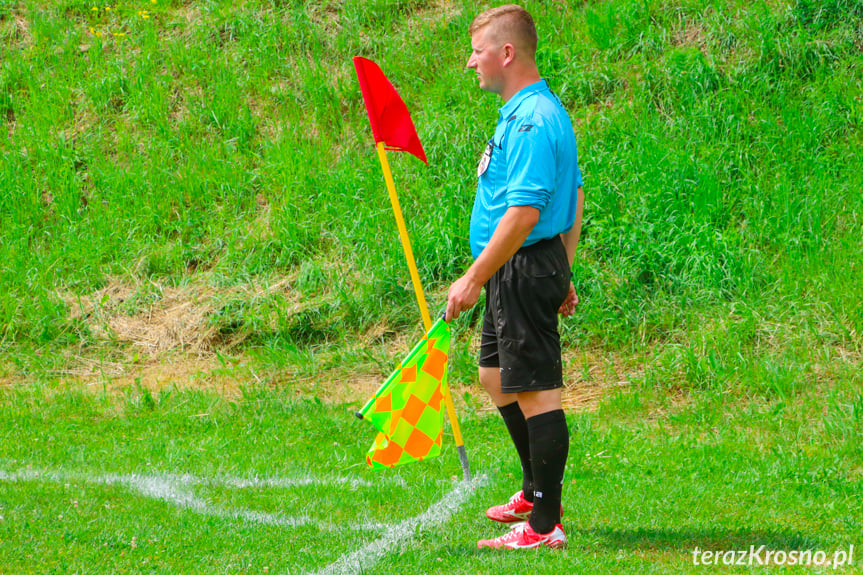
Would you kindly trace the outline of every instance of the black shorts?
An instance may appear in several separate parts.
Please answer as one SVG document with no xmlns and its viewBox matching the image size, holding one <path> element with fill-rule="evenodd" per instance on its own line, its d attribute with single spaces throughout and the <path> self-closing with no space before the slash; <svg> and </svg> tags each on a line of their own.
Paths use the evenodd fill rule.
<svg viewBox="0 0 863 575">
<path fill-rule="evenodd" d="M 571 278 L 571 273 L 564 245 L 558 236 L 522 248 L 486 282 L 486 308 L 483 322 L 479 361 L 481 367 L 500 367 L 502 393 L 512 393 L 559 388 L 563 386 L 560 340 L 558 330 L 558 310 L 567 296 Z"/>
</svg>

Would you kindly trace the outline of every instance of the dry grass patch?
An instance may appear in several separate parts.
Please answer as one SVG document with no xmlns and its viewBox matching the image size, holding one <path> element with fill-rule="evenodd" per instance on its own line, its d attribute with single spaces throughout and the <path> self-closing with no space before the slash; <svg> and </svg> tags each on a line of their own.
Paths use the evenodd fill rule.
<svg viewBox="0 0 863 575">
<path fill-rule="evenodd" d="M 145 361 L 135 361 L 132 357 L 125 361 L 110 361 L 104 362 L 88 358 L 79 357 L 74 365 L 68 369 L 57 372 L 61 386 L 96 392 L 121 393 L 129 389 L 142 388 L 154 393 L 166 389 L 205 389 L 217 391 L 226 398 L 235 399 L 241 397 L 243 384 L 255 380 L 243 362 L 223 364 L 215 353 L 198 355 L 178 354 Z"/>
<path fill-rule="evenodd" d="M 110 280 L 106 286 L 90 295 L 80 297 L 69 294 L 59 294 L 70 310 L 70 319 L 82 321 L 89 327 L 91 334 L 99 340 L 131 345 L 141 357 L 155 358 L 167 352 L 177 350 L 197 354 L 236 347 L 249 335 L 244 329 L 226 335 L 216 315 L 231 301 L 251 301 L 279 293 L 298 300 L 298 296 L 292 296 L 292 278 L 282 278 L 268 285 L 246 285 L 220 289 L 206 284 L 207 274 L 197 274 L 192 283 L 178 287 L 163 286 L 151 281 L 131 284 L 115 278 Z M 297 311 L 303 306 L 296 301 Z M 136 304 L 135 299 L 142 299 L 142 303 Z"/>
<path fill-rule="evenodd" d="M 680 27 L 673 33 L 673 45 L 678 46 L 685 46 L 696 47 L 706 55 L 707 41 L 707 33 L 702 25 L 689 21 L 684 21 L 681 18 Z"/>
</svg>

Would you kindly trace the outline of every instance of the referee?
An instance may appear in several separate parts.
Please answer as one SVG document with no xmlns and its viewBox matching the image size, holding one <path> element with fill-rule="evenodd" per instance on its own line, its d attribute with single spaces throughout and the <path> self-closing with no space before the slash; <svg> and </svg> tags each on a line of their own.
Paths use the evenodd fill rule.
<svg viewBox="0 0 863 575">
<path fill-rule="evenodd" d="M 564 471 L 569 449 L 569 433 L 561 402 L 562 367 L 557 315 L 571 316 L 578 301 L 571 278 L 571 268 L 580 233 L 583 198 L 574 131 L 568 114 L 545 80 L 541 79 L 535 61 L 537 34 L 531 15 L 519 6 L 505 5 L 479 14 L 470 26 L 472 52 L 466 67 L 475 71 L 481 89 L 500 95 L 503 101 L 493 137 L 489 141 L 477 168 L 478 185 L 470 223 L 470 243 L 474 261 L 466 273 L 449 287 L 446 315 L 447 322 L 475 305 L 484 286 L 486 297 L 479 362 L 479 380 L 501 413 L 522 463 L 522 487 L 508 502 L 488 509 L 486 513 L 492 521 L 517 524 L 501 537 L 479 541 L 477 546 L 507 549 L 566 546 L 567 539 L 561 524 L 561 496 Z"/>
</svg>

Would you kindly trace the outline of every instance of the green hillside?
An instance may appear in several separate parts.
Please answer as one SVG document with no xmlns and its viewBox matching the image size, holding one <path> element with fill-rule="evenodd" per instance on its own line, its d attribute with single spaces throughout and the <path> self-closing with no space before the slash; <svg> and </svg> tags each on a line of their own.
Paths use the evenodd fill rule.
<svg viewBox="0 0 863 575">
<path fill-rule="evenodd" d="M 421 273 L 433 307 L 443 306 L 446 287 L 468 265 L 467 218 L 473 195 L 475 163 L 492 128 L 499 101 L 479 90 L 465 67 L 474 5 L 459 1 L 293 2 L 184 2 L 162 0 L 104 5 L 81 1 L 3 2 L 0 11 L 0 212 L 0 345 L 20 360 L 5 371 L 17 374 L 32 350 L 112 350 L 136 342 L 116 327 L 120 320 L 149 313 L 167 297 L 207 301 L 189 337 L 203 350 L 278 349 L 287 352 L 348 346 L 354 334 L 392 334 L 417 325 L 418 315 L 350 58 L 361 54 L 378 62 L 407 101 L 430 160 L 428 168 L 411 157 L 390 156 Z M 670 371 L 696 385 L 738 371 L 740 355 L 774 353 L 776 347 L 827 345 L 859 355 L 863 325 L 861 247 L 863 108 L 863 4 L 859 1 L 618 1 L 590 3 L 529 2 L 541 35 L 539 66 L 574 117 L 586 190 L 586 223 L 575 270 L 582 306 L 563 329 L 570 347 L 644 352 L 656 344 L 672 344 Z M 464 338 L 473 331 L 460 319 Z"/>
</svg>

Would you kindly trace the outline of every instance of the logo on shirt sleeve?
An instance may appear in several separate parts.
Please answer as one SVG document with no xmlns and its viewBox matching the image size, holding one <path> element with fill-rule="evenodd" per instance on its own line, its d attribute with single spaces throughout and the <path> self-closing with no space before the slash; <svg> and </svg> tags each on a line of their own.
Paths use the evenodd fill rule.
<svg viewBox="0 0 863 575">
<path fill-rule="evenodd" d="M 529 124 L 525 124 L 520 127 L 518 131 L 521 132 L 527 132 L 531 131 L 534 127 L 534 125 Z"/>
</svg>

